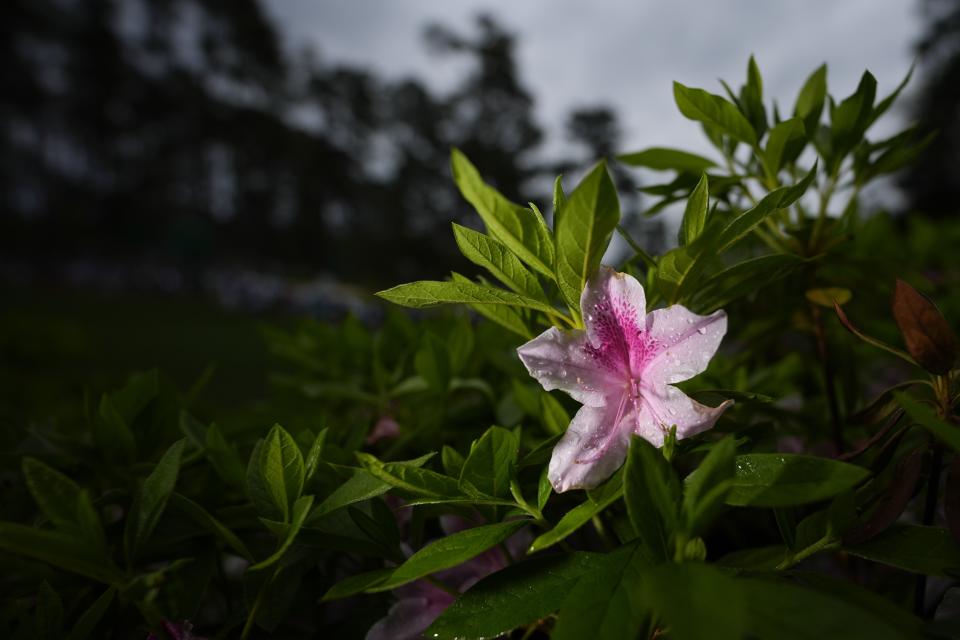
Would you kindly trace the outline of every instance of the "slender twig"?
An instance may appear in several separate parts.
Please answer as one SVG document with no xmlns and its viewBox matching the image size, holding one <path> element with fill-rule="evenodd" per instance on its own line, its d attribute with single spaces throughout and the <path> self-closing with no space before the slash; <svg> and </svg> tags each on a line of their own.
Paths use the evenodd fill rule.
<svg viewBox="0 0 960 640">
<path fill-rule="evenodd" d="M 943 445 L 938 441 L 933 441 L 932 446 L 932 456 L 922 517 L 922 525 L 929 526 L 934 524 L 939 496 L 940 475 L 943 464 Z M 950 395 L 949 380 L 947 376 L 937 376 L 934 380 L 934 386 L 937 399 L 937 414 L 942 419 L 946 419 L 950 413 L 952 406 Z M 925 609 L 927 578 L 925 574 L 918 574 L 914 597 L 914 611 L 917 616 L 924 617 Z"/>
<path fill-rule="evenodd" d="M 836 395 L 833 367 L 829 357 L 825 330 L 820 307 L 811 301 L 810 306 L 813 319 L 818 353 L 823 371 L 824 381 L 830 415 L 833 440 L 837 455 L 842 454 L 846 448 L 842 433 L 842 426 L 839 405 Z"/>
<path fill-rule="evenodd" d="M 809 253 L 813 254 L 817 253 L 819 242 L 819 238 L 828 215 L 829 204 L 837 185 L 837 175 L 833 174 L 828 180 L 823 190 L 820 195 L 820 204 L 818 212 L 810 238 L 808 248 Z"/>
</svg>

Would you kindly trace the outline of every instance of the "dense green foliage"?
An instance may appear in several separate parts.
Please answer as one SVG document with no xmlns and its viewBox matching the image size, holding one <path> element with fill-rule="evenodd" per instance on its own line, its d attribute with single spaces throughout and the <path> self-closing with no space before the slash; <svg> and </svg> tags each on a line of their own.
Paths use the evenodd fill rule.
<svg viewBox="0 0 960 640">
<path fill-rule="evenodd" d="M 507 200 L 458 150 L 452 154 L 454 180 L 483 223 L 483 231 L 454 225 L 453 238 L 465 257 L 493 277 L 404 283 L 379 294 L 393 303 L 418 308 L 456 302 L 452 312 L 409 316 L 393 308 L 373 330 L 352 317 L 337 327 L 313 322 L 265 332 L 274 368 L 273 416 L 284 425 L 217 422 L 202 410 L 200 385 L 183 394 L 155 371 L 135 375 L 121 388 L 90 398 L 74 418 L 31 425 L 3 464 L 7 508 L 0 526 L 0 563 L 5 600 L 0 626 L 11 637 L 129 637 L 188 619 L 202 635 L 222 637 L 360 637 L 397 602 L 428 591 L 443 606 L 427 632 L 429 637 L 674 638 L 899 638 L 956 636 L 958 621 L 944 606 L 960 570 L 960 437 L 957 430 L 957 341 L 948 322 L 960 316 L 960 268 L 947 257 L 958 230 L 859 215 L 859 192 L 876 178 L 908 165 L 927 141 L 909 131 L 878 141 L 869 132 L 901 91 L 879 99 L 869 72 L 844 100 L 829 96 L 825 66 L 812 73 L 790 108 L 779 108 L 764 96 L 761 74 L 751 59 L 744 86 L 723 96 L 675 83 L 679 112 L 699 124 L 714 147 L 713 158 L 658 147 L 623 155 L 620 162 L 666 173 L 663 183 L 643 187 L 659 199 L 646 211 L 651 217 L 676 202 L 685 209 L 676 248 L 653 256 L 627 236 L 634 253 L 618 268 L 645 283 L 648 309 L 679 303 L 701 314 L 725 308 L 730 324 L 727 340 L 704 374 L 679 386 L 703 402 L 737 401 L 710 432 L 657 447 L 634 437 L 624 467 L 596 489 L 554 494 L 546 473 L 551 451 L 577 408 L 575 401 L 534 384 L 519 362 L 515 347 L 548 328 L 582 328 L 579 296 L 621 225 L 617 190 L 603 161 L 575 184 L 559 178 L 548 214 Z M 934 292 L 920 274 L 931 274 L 943 312 L 905 281 Z"/>
</svg>

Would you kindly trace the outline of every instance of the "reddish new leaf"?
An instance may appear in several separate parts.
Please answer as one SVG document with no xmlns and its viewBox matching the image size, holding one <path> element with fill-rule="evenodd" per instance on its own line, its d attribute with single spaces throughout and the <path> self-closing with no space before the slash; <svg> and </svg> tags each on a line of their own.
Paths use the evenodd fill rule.
<svg viewBox="0 0 960 640">
<path fill-rule="evenodd" d="M 945 374 L 953 367 L 958 355 L 958 345 L 957 340 L 949 324 L 934 303 L 907 283 L 898 279 L 896 283 L 892 304 L 893 314 L 902 334 L 908 351 L 925 370 L 937 374 Z"/>
<path fill-rule="evenodd" d="M 884 531 L 896 522 L 913 496 L 921 473 L 924 449 L 917 449 L 899 463 L 895 475 L 890 485 L 883 490 L 869 514 L 844 535 L 844 544 L 856 544 L 866 541 Z"/>
</svg>

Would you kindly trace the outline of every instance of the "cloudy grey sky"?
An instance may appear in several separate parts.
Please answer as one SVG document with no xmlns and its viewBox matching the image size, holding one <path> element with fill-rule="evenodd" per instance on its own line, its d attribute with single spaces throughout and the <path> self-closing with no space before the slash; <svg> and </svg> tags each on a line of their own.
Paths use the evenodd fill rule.
<svg viewBox="0 0 960 640">
<path fill-rule="evenodd" d="M 624 151 L 663 144 L 701 151 L 708 149 L 697 127 L 675 111 L 671 80 L 721 93 L 718 77 L 736 86 L 742 83 L 747 59 L 753 52 L 765 77 L 765 93 L 789 109 L 803 80 L 819 63 L 828 62 L 831 93 L 840 98 L 852 92 L 862 71 L 868 67 L 878 79 L 880 95 L 889 92 L 905 75 L 913 58 L 912 47 L 922 28 L 917 0 L 666 0 L 606 0 L 595 2 L 568 0 L 262 0 L 293 50 L 307 43 L 319 51 L 322 59 L 360 64 L 388 76 L 417 75 L 439 91 L 453 86 L 462 67 L 452 60 L 432 58 L 422 44 L 422 26 L 433 20 L 461 30 L 469 29 L 474 14 L 490 11 L 509 29 L 519 34 L 517 53 L 523 81 L 536 95 L 538 116 L 549 132 L 544 154 L 563 148 L 562 124 L 566 114 L 577 106 L 602 103 L 615 107 L 624 126 Z M 891 131 L 900 123 L 895 114 L 878 132 Z"/>
</svg>

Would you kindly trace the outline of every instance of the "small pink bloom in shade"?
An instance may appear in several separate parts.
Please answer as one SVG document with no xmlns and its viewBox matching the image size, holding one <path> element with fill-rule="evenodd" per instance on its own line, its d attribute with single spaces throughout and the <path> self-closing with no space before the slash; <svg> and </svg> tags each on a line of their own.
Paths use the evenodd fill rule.
<svg viewBox="0 0 960 640">
<path fill-rule="evenodd" d="M 378 420 L 368 435 L 365 440 L 366 444 L 370 445 L 384 439 L 389 439 L 397 437 L 400 431 L 400 426 L 392 416 L 388 415 L 383 415 Z"/>
<path fill-rule="evenodd" d="M 399 599 L 389 610 L 387 616 L 375 623 L 368 632 L 365 640 L 415 640 L 421 638 L 423 633 L 430 625 L 456 599 L 453 594 L 425 580 L 419 580 L 400 587 L 392 592 Z M 462 564 L 437 573 L 435 577 L 460 593 L 464 592 L 483 578 L 506 567 L 508 563 L 501 548 L 495 547 Z M 531 536 L 525 528 L 507 540 L 505 545 L 514 559 L 521 557 L 531 541 Z M 469 528 L 470 522 L 454 516 L 441 516 L 440 521 L 441 527 L 447 535 Z"/>
<path fill-rule="evenodd" d="M 188 620 L 181 623 L 174 623 L 164 619 L 161 624 L 165 633 L 163 637 L 172 640 L 205 640 L 205 638 L 193 635 L 193 625 Z M 155 633 L 150 633 L 146 640 L 162 640 Z"/>
<path fill-rule="evenodd" d="M 726 332 L 726 314 L 720 310 L 708 316 L 698 316 L 679 304 L 647 313 L 644 289 L 635 278 L 603 266 L 584 288 L 580 303 L 585 330 L 561 331 L 553 327 L 517 349 L 521 361 L 546 390 L 561 389 L 583 405 L 553 452 L 547 473 L 556 492 L 595 487 L 614 473 L 624 462 L 631 434 L 635 434 L 660 447 L 671 427 L 676 424 L 678 440 L 710 429 L 732 400 L 713 408 L 699 404 L 672 385 L 704 371 Z"/>
</svg>

